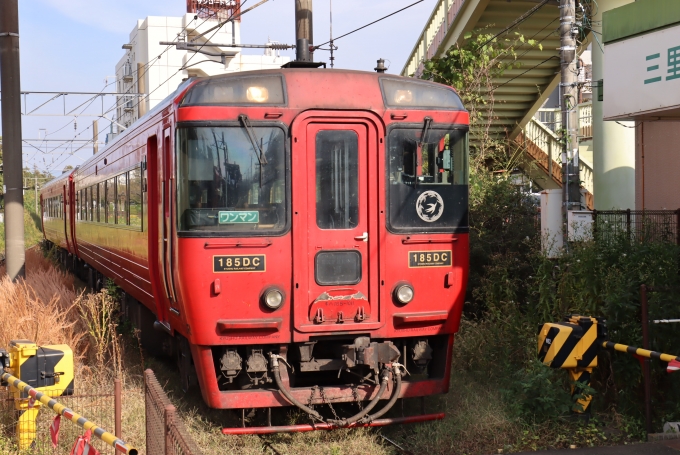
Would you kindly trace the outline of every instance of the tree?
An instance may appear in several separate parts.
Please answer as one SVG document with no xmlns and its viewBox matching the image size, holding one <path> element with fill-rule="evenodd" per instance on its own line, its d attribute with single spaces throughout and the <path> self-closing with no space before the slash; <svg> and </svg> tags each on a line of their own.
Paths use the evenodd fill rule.
<svg viewBox="0 0 680 455">
<path fill-rule="evenodd" d="M 70 171 L 74 169 L 75 168 L 71 165 L 66 165 L 63 170 L 62 173 L 65 173 Z"/>
</svg>

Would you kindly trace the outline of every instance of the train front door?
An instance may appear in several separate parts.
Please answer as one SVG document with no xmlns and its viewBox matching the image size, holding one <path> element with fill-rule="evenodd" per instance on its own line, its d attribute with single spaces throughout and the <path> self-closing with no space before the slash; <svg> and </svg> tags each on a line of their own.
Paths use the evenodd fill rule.
<svg viewBox="0 0 680 455">
<path fill-rule="evenodd" d="M 296 121 L 293 130 L 293 149 L 292 172 L 293 177 L 294 291 L 294 313 L 295 329 L 300 332 L 359 331 L 379 326 L 378 221 L 378 129 L 372 119 L 361 114 L 311 113 Z"/>
</svg>

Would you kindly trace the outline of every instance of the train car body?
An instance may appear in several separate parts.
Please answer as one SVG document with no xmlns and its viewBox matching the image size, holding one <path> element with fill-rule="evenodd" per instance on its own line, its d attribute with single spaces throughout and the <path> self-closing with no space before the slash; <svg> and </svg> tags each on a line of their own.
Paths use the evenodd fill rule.
<svg viewBox="0 0 680 455">
<path fill-rule="evenodd" d="M 64 196 L 65 219 L 46 216 L 45 238 L 75 256 L 93 284 L 102 275 L 114 280 L 128 295 L 125 311 L 142 327 L 143 344 L 176 355 L 183 385 L 197 379 L 206 403 L 213 408 L 250 408 L 290 406 L 273 380 L 272 358 L 281 358 L 291 365 L 280 370 L 281 383 L 295 399 L 306 404 L 374 399 L 381 369 L 399 361 L 411 374 L 399 389 L 399 397 L 423 396 L 448 391 L 452 346 L 464 302 L 468 265 L 468 115 L 455 92 L 447 86 L 388 75 L 341 70 L 279 69 L 191 80 L 72 173 L 46 186 L 42 193 L 43 213 L 52 213 L 44 201 Z M 384 389 L 382 399 L 395 394 L 393 384 Z M 323 385 L 324 397 L 314 392 Z"/>
</svg>

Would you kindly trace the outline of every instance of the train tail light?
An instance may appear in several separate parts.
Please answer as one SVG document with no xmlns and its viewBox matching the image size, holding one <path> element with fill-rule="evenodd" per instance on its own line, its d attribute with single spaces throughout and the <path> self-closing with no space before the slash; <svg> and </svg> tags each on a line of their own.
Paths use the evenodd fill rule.
<svg viewBox="0 0 680 455">
<path fill-rule="evenodd" d="M 282 291 L 275 288 L 270 288 L 263 293 L 262 300 L 265 306 L 271 309 L 277 309 L 283 304 L 284 298 Z"/>
<path fill-rule="evenodd" d="M 408 284 L 401 283 L 396 286 L 393 294 L 395 299 L 397 303 L 402 304 L 408 304 L 413 300 L 414 296 L 414 290 L 412 286 Z"/>
</svg>

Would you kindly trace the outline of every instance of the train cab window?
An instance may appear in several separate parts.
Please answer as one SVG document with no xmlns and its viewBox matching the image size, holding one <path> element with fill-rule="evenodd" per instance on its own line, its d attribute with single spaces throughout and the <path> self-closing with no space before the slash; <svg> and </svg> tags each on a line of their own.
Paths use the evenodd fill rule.
<svg viewBox="0 0 680 455">
<path fill-rule="evenodd" d="M 277 127 L 255 127 L 248 130 L 241 127 L 186 127 L 178 129 L 176 142 L 178 158 L 177 175 L 177 215 L 179 230 L 186 235 L 199 235 L 274 234 L 283 231 L 287 225 L 288 216 L 287 185 L 284 130 Z"/>
<path fill-rule="evenodd" d="M 358 160 L 358 137 L 355 131 L 345 131 L 330 130 L 319 131 L 316 137 L 316 215 L 318 227 L 322 229 L 353 229 L 358 225 L 359 219 Z"/>
<path fill-rule="evenodd" d="M 116 188 L 117 202 L 116 206 L 117 216 L 116 223 L 120 225 L 128 225 L 128 205 L 127 182 L 127 173 L 117 176 L 117 184 Z"/>
<path fill-rule="evenodd" d="M 110 224 L 115 224 L 116 207 L 115 184 L 115 178 L 111 178 L 106 181 L 106 222 Z"/>
<path fill-rule="evenodd" d="M 98 221 L 104 223 L 106 222 L 106 182 L 105 181 L 98 183 L 98 203 L 97 207 L 98 215 Z"/>
<path fill-rule="evenodd" d="M 131 226 L 142 227 L 142 185 L 141 168 L 136 168 L 128 172 L 129 196 L 129 223 Z"/>
<path fill-rule="evenodd" d="M 393 128 L 388 134 L 388 217 L 390 230 L 400 232 L 450 232 L 459 228 L 467 229 L 468 161 L 467 130 L 436 127 L 428 119 L 419 128 Z"/>
</svg>

